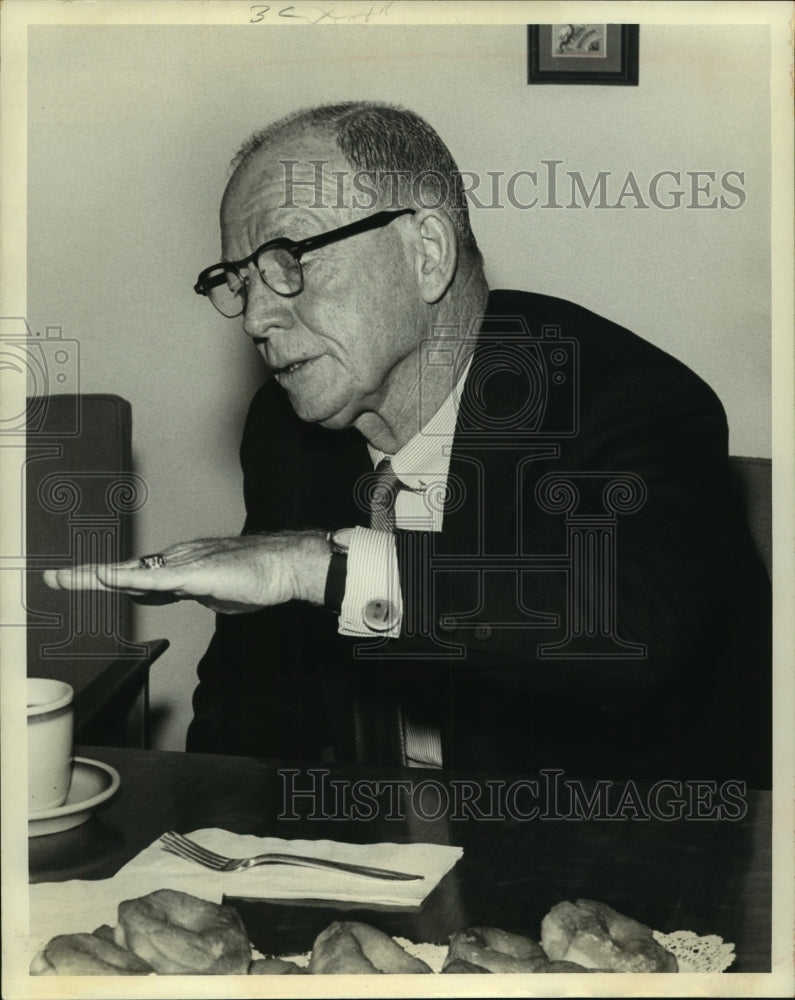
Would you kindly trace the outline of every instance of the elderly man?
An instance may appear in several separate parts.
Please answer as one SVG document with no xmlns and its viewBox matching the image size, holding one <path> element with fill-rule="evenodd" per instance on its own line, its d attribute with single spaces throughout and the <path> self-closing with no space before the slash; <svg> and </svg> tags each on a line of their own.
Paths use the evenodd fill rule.
<svg viewBox="0 0 795 1000">
<path fill-rule="evenodd" d="M 328 759 L 522 771 L 554 766 L 575 775 L 611 778 L 732 777 L 764 784 L 769 770 L 769 584 L 731 495 L 724 410 L 710 389 L 682 364 L 629 332 L 571 303 L 526 293 L 489 291 L 456 166 L 437 134 L 413 112 L 359 101 L 296 113 L 255 135 L 239 154 L 221 206 L 222 262 L 202 272 L 195 288 L 230 319 L 239 316 L 272 375 L 251 404 L 242 444 L 247 520 L 241 537 L 182 543 L 130 564 L 47 574 L 53 586 L 112 586 L 130 593 L 194 599 L 219 612 L 214 638 L 201 664 L 187 749 L 308 760 Z"/>
</svg>

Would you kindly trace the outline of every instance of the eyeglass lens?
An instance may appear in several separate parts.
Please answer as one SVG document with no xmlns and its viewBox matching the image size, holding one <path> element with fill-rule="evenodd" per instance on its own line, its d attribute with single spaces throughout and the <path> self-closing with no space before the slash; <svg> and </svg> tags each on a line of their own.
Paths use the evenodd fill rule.
<svg viewBox="0 0 795 1000">
<path fill-rule="evenodd" d="M 278 294 L 287 296 L 296 294 L 303 288 L 303 279 L 300 263 L 288 249 L 280 247 L 263 250 L 257 259 L 257 267 L 263 281 Z M 209 296 L 214 306 L 224 315 L 228 317 L 238 316 L 244 311 L 247 297 L 247 281 L 242 278 L 237 270 L 221 268 L 209 276 L 209 284 L 216 278 L 222 279 L 216 284 L 212 284 L 209 290 Z"/>
</svg>

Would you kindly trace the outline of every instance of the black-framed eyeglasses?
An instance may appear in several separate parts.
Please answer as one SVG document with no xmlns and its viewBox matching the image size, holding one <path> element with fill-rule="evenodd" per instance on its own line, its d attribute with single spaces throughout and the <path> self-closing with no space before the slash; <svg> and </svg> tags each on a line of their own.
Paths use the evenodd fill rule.
<svg viewBox="0 0 795 1000">
<path fill-rule="evenodd" d="M 250 264 L 254 263 L 263 282 L 280 296 L 293 297 L 303 291 L 304 283 L 300 257 L 309 252 L 350 237 L 385 226 L 398 217 L 407 214 L 414 214 L 415 209 L 406 208 L 398 210 L 383 211 L 346 225 L 297 242 L 284 238 L 274 239 L 263 244 L 246 258 L 232 262 L 221 262 L 202 271 L 194 287 L 196 293 L 207 297 L 222 315 L 231 318 L 241 315 L 245 311 L 247 296 L 247 281 L 242 272 Z"/>
</svg>

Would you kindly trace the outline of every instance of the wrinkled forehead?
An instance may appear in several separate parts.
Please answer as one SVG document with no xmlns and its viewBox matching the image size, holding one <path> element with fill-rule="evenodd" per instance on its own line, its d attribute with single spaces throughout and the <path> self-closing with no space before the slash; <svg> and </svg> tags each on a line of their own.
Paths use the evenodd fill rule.
<svg viewBox="0 0 795 1000">
<path fill-rule="evenodd" d="M 316 232 L 320 219 L 327 223 L 323 228 L 346 224 L 351 218 L 349 193 L 353 185 L 353 171 L 333 139 L 310 134 L 277 139 L 252 154 L 237 167 L 224 193 L 220 215 L 223 248 L 228 259 L 231 250 L 239 254 L 248 244 L 248 253 L 265 240 L 285 235 L 285 227 L 290 227 L 289 237 L 298 239 Z"/>
</svg>

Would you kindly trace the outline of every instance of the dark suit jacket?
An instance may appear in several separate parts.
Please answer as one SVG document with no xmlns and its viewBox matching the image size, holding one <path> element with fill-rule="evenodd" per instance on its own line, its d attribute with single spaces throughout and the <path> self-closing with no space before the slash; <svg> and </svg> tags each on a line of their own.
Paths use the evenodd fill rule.
<svg viewBox="0 0 795 1000">
<path fill-rule="evenodd" d="M 441 729 L 445 766 L 527 772 L 554 766 L 576 775 L 611 778 L 744 778 L 759 786 L 769 781 L 770 585 L 730 485 L 725 414 L 713 391 L 684 365 L 630 332 L 571 303 L 543 296 L 493 291 L 484 321 L 461 336 L 477 336 L 477 346 L 458 415 L 442 533 L 396 532 L 405 610 L 402 636 L 393 640 L 359 640 L 337 635 L 337 616 L 296 602 L 243 616 L 218 616 L 216 635 L 200 665 L 188 749 L 313 760 L 330 744 L 339 759 L 356 760 L 356 706 L 377 720 L 367 752 L 371 759 L 392 760 L 396 751 L 387 715 L 398 705 Z M 367 524 L 368 514 L 356 504 L 354 484 L 372 471 L 364 441 L 355 431 L 333 432 L 299 422 L 277 384 L 262 386 L 249 412 L 241 450 L 249 531 Z M 437 364 L 445 362 L 444 342 L 432 343 Z"/>
</svg>

